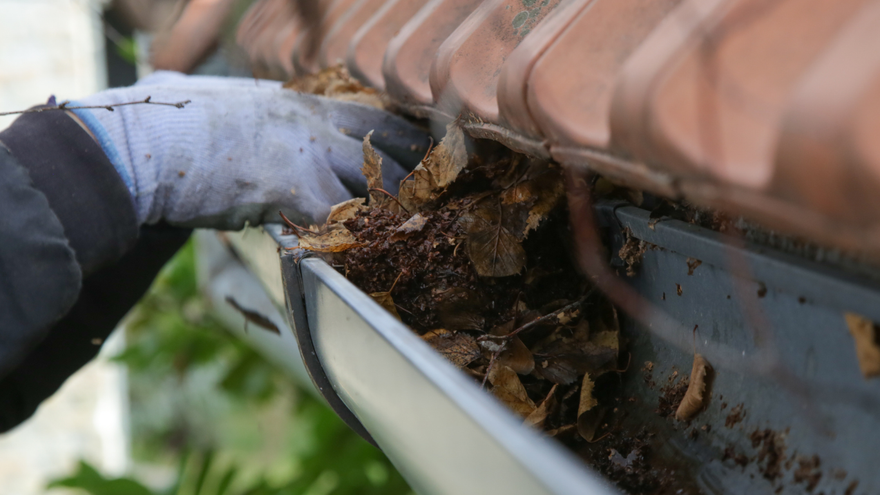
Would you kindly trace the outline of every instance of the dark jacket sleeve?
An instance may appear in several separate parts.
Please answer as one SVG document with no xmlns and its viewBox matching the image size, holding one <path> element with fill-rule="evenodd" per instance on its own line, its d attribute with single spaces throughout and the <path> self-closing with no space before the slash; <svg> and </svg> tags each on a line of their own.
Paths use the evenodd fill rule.
<svg viewBox="0 0 880 495">
<path fill-rule="evenodd" d="M 126 258 L 127 265 L 138 265 L 137 278 L 131 270 L 119 265 L 123 257 L 137 243 L 139 230 L 131 197 L 124 183 L 97 143 L 72 118 L 60 111 L 24 114 L 0 134 L 0 381 L 5 390 L 13 380 L 17 387 L 37 385 L 41 373 L 49 380 L 23 400 L 21 390 L 16 400 L 7 395 L 0 397 L 0 410 L 12 408 L 14 412 L 0 411 L 3 431 L 33 411 L 32 406 L 53 392 L 70 373 L 90 359 L 97 350 L 90 343 L 92 338 L 105 336 L 134 303 L 170 254 L 153 243 L 152 248 L 136 250 L 137 261 Z M 180 245 L 179 238 L 184 232 L 166 240 L 172 252 Z"/>
</svg>

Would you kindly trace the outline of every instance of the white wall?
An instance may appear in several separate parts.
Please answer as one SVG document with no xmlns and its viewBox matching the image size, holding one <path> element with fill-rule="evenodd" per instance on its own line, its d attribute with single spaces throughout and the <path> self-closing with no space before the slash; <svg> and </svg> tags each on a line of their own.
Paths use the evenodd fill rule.
<svg viewBox="0 0 880 495">
<path fill-rule="evenodd" d="M 105 0 L 0 0 L 0 112 L 23 109 L 46 101 L 51 94 L 56 94 L 59 99 L 80 97 L 103 89 L 106 81 L 102 35 L 102 24 L 98 15 Z M 7 127 L 14 117 L 0 117 L 0 129 Z"/>
</svg>

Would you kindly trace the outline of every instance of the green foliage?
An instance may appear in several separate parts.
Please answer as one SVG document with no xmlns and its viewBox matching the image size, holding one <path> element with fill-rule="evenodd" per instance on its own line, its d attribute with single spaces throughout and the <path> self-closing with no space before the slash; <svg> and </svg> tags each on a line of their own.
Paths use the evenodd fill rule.
<svg viewBox="0 0 880 495">
<path fill-rule="evenodd" d="M 196 287 L 193 243 L 189 243 L 166 266 L 126 323 L 127 349 L 114 359 L 128 366 L 131 399 L 133 447 L 138 462 L 178 467 L 173 484 L 158 491 L 132 478 L 107 479 L 83 461 L 75 473 L 49 486 L 77 488 L 90 495 L 306 495 L 403 494 L 412 492 L 385 456 L 351 431 L 331 410 L 307 393 L 295 390 L 290 379 L 242 342 L 226 332 L 211 316 Z M 269 453 L 266 444 L 275 441 L 279 446 Z"/>
<path fill-rule="evenodd" d="M 116 52 L 125 61 L 132 65 L 137 65 L 137 45 L 133 37 L 126 37 L 116 42 Z"/>
</svg>

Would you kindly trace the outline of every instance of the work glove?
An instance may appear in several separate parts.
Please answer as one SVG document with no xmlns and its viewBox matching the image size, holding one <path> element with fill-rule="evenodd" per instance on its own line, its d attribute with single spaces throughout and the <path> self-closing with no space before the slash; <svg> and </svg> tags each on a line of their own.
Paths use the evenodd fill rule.
<svg viewBox="0 0 880 495">
<path fill-rule="evenodd" d="M 428 135 L 402 118 L 369 106 L 290 91 L 271 81 L 183 75 L 175 72 L 158 72 L 127 88 L 107 90 L 74 102 L 68 106 L 107 106 L 150 99 L 151 103 L 116 106 L 112 112 L 102 108 L 73 110 L 98 141 L 131 193 L 139 224 L 154 224 L 163 220 L 174 226 L 237 230 L 245 226 L 280 221 L 279 210 L 299 224 L 321 223 L 335 204 L 369 192 L 360 170 L 363 163 L 362 138 L 373 129 L 372 143 L 383 160 L 384 189 L 392 192 L 428 149 Z M 181 108 L 155 103 L 176 103 L 190 101 Z"/>
</svg>

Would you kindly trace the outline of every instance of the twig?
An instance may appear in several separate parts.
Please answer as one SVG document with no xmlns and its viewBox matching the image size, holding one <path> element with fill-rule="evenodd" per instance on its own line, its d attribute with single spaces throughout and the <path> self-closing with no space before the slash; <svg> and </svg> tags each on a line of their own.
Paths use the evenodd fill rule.
<svg viewBox="0 0 880 495">
<path fill-rule="evenodd" d="M 369 193 L 370 192 L 378 192 L 382 193 L 386 195 L 392 199 L 405 211 L 409 214 L 410 213 L 395 196 L 389 192 L 383 189 L 379 188 L 368 188 Z"/>
<path fill-rule="evenodd" d="M 503 350 L 505 346 L 502 346 L 499 350 L 493 353 L 485 375 L 481 385 L 481 389 L 485 388 L 485 385 L 491 371 L 497 358 Z"/>
<path fill-rule="evenodd" d="M 566 306 L 530 322 L 518 328 L 507 334 L 498 336 L 494 335 L 484 335 L 477 338 L 476 341 L 484 341 L 496 339 L 500 339 L 509 340 L 521 332 L 528 330 L 536 326 L 547 322 L 565 312 L 576 308 L 584 304 L 588 298 L 592 295 L 596 288 L 592 287 L 589 292 L 580 299 Z"/>
<path fill-rule="evenodd" d="M 68 106 L 71 101 L 65 101 L 58 105 L 45 107 L 35 108 L 25 110 L 5 112 L 0 112 L 0 116 L 4 116 L 18 114 L 35 113 L 39 113 L 47 111 L 62 110 L 93 109 L 105 109 L 109 111 L 114 111 L 114 107 L 142 104 L 146 104 L 167 106 L 171 106 L 180 109 L 184 108 L 186 104 L 191 103 L 191 99 L 175 103 L 161 102 L 157 102 L 151 101 L 151 96 L 147 96 L 144 100 L 106 105 L 82 106 Z"/>
<path fill-rule="evenodd" d="M 318 234 L 311 230 L 299 226 L 295 224 L 288 218 L 285 215 L 280 209 L 279 214 L 286 224 L 294 230 L 294 235 L 300 238 L 300 232 L 306 232 L 312 234 Z"/>
</svg>

